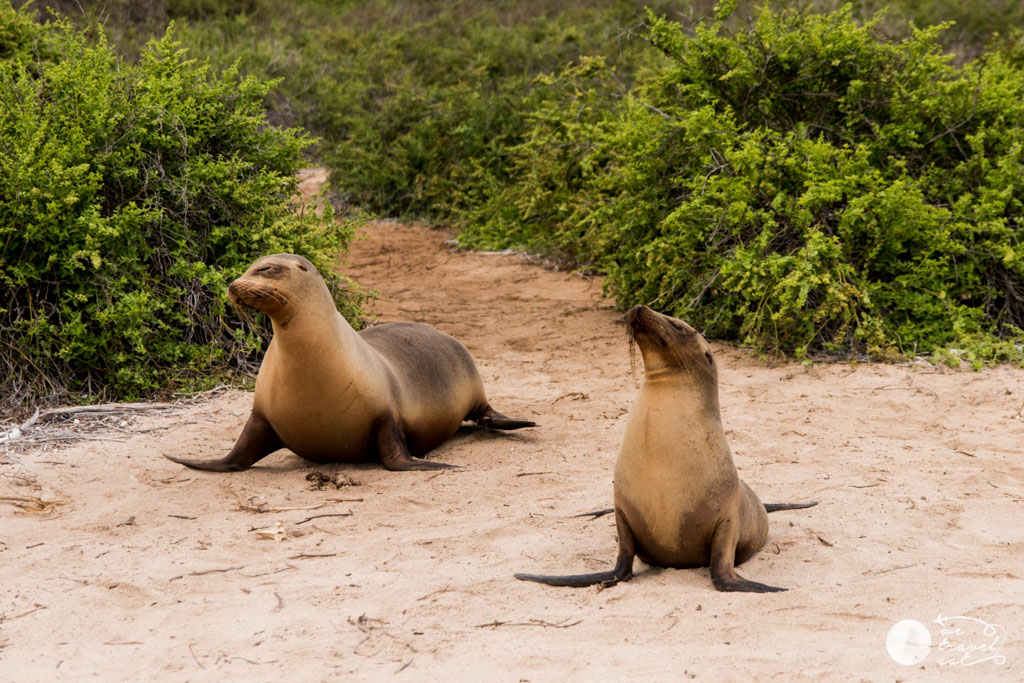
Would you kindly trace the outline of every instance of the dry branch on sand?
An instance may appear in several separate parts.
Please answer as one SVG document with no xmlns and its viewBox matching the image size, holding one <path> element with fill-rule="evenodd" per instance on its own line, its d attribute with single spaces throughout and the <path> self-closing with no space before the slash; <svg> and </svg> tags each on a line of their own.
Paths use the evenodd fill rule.
<svg viewBox="0 0 1024 683">
<path fill-rule="evenodd" d="M 19 508 L 22 513 L 31 514 L 50 515 L 56 512 L 57 507 L 65 503 L 61 501 L 49 501 L 43 500 L 37 497 L 25 496 L 0 496 L 0 503 L 9 503 Z"/>
<path fill-rule="evenodd" d="M 174 402 L 146 402 L 112 403 L 64 407 L 42 410 L 37 408 L 31 417 L 19 424 L 6 428 L 0 425 L 0 445 L 22 445 L 58 442 L 68 443 L 80 440 L 117 440 L 90 434 L 85 430 L 98 428 L 122 429 L 128 425 L 124 418 L 142 412 L 170 412 L 212 397 L 229 388 L 226 384 L 214 388 Z M 73 418 L 73 429 L 66 429 L 67 420 L 60 422 L 61 418 Z M 105 421 L 112 417 L 121 417 L 116 426 Z M 83 430 L 81 419 L 90 421 Z M 43 426 L 47 422 L 58 423 Z"/>
</svg>

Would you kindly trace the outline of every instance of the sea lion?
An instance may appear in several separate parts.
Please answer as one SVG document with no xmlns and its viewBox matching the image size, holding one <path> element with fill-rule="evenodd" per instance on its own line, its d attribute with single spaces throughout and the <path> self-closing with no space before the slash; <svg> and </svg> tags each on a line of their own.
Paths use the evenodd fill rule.
<svg viewBox="0 0 1024 683">
<path fill-rule="evenodd" d="M 709 344 L 689 324 L 638 305 L 627 316 L 628 333 L 642 353 L 645 375 L 637 400 L 630 412 L 614 475 L 614 509 L 619 548 L 616 566 L 610 571 L 581 575 L 559 576 L 516 574 L 516 578 L 560 586 L 610 585 L 631 578 L 634 554 L 653 566 L 687 568 L 710 565 L 713 585 L 721 591 L 772 592 L 786 590 L 747 580 L 737 575 L 734 567 L 748 559 L 764 545 L 768 535 L 767 511 L 808 507 L 817 503 L 762 505 L 754 492 L 738 476 L 723 430 L 719 408 L 717 368 Z"/>
<path fill-rule="evenodd" d="M 293 254 L 277 254 L 261 258 L 227 288 L 231 303 L 264 312 L 272 320 L 273 336 L 257 376 L 252 412 L 234 447 L 224 458 L 212 460 L 169 459 L 196 469 L 215 471 L 242 471 L 279 448 L 288 448 L 301 457 L 317 463 L 354 462 L 378 457 L 387 470 L 420 470 L 446 468 L 452 466 L 415 458 L 446 442 L 467 418 L 484 428 L 507 430 L 535 426 L 534 422 L 506 417 L 490 407 L 473 358 L 459 341 L 425 324 L 399 322 L 379 325 L 356 332 L 338 311 L 322 277 L 309 260 Z"/>
</svg>

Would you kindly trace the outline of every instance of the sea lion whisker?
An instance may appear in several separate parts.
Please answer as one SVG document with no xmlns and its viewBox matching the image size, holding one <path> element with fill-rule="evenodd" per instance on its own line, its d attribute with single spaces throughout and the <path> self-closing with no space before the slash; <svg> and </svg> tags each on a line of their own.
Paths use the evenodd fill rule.
<svg viewBox="0 0 1024 683">
<path fill-rule="evenodd" d="M 256 324 L 255 318 L 249 313 L 249 309 L 241 303 L 229 298 L 229 303 L 234 311 L 243 322 L 255 328 Z"/>
<path fill-rule="evenodd" d="M 639 382 L 637 378 L 637 365 L 636 358 L 638 347 L 635 337 L 635 333 L 631 325 L 627 325 L 626 328 L 628 347 L 630 366 L 630 372 L 633 382 L 635 388 L 639 386 Z"/>
</svg>

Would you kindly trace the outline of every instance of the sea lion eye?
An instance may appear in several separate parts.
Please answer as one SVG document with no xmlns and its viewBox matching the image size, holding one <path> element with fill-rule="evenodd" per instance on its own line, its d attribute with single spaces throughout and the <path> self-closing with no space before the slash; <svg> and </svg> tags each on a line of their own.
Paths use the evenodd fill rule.
<svg viewBox="0 0 1024 683">
<path fill-rule="evenodd" d="M 709 363 L 709 365 L 714 365 L 712 354 L 709 351 L 704 353 Z"/>
<path fill-rule="evenodd" d="M 262 272 L 266 272 L 272 269 L 270 265 L 266 265 L 257 269 L 255 272 L 259 273 Z"/>
<path fill-rule="evenodd" d="M 301 270 L 305 272 L 309 271 L 308 270 L 304 265 L 299 264 L 298 267 Z"/>
</svg>

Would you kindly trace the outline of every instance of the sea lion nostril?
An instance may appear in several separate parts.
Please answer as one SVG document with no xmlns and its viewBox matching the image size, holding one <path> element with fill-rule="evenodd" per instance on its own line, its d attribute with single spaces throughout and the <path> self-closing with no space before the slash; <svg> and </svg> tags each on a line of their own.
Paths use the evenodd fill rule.
<svg viewBox="0 0 1024 683">
<path fill-rule="evenodd" d="M 627 325 L 632 328 L 642 328 L 647 326 L 651 313 L 650 309 L 643 305 L 637 305 L 630 310 L 627 314 Z"/>
</svg>

